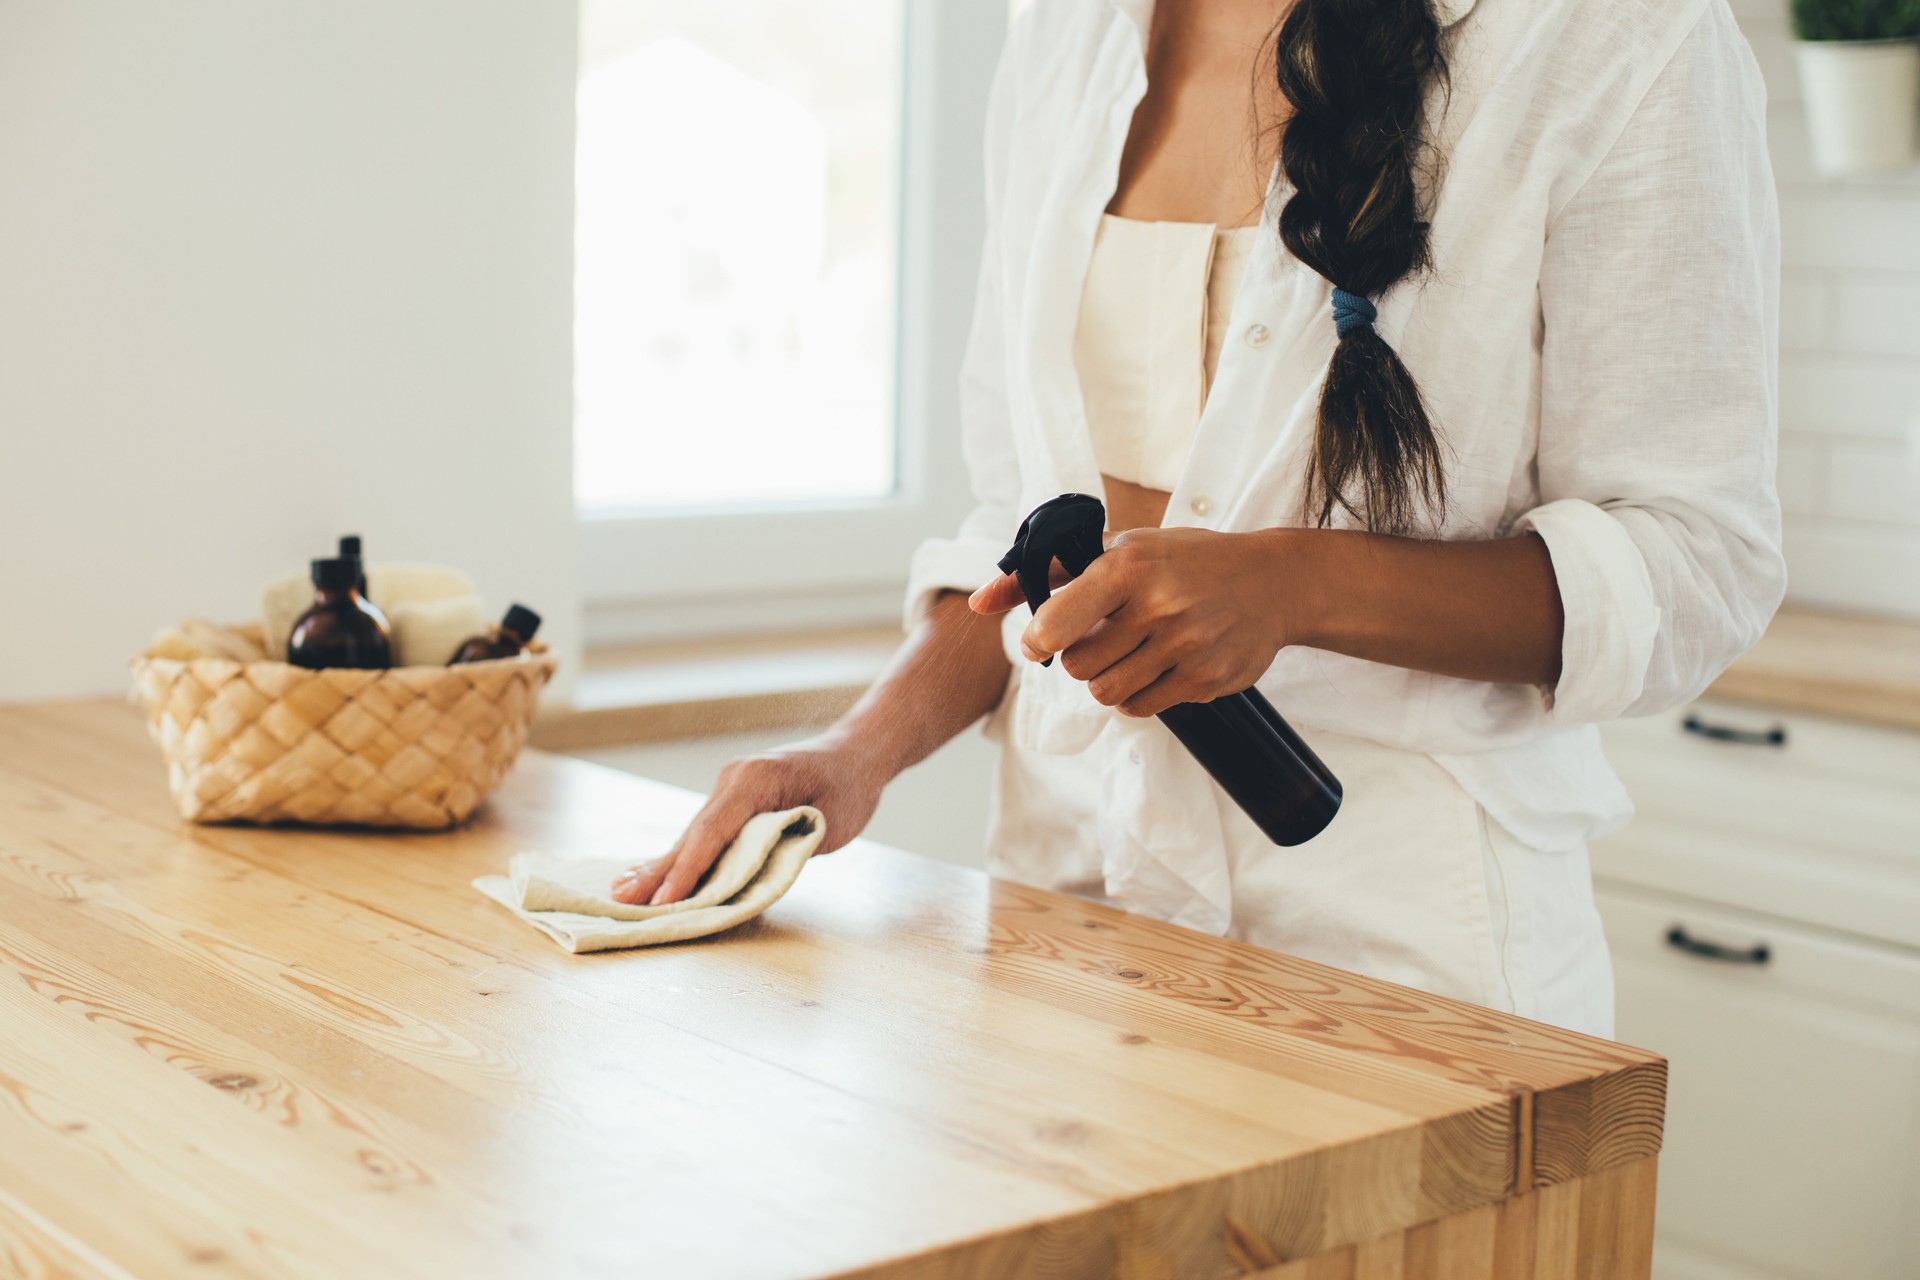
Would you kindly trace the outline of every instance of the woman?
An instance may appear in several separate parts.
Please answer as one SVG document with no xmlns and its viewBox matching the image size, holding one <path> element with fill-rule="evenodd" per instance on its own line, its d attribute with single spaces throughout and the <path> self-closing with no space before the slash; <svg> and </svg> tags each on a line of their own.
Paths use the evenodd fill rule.
<svg viewBox="0 0 1920 1280">
<path fill-rule="evenodd" d="M 1777 230 L 1759 74 L 1723 0 L 1034 0 L 1011 34 L 988 106 L 988 236 L 962 389 L 966 453 L 978 504 L 955 538 L 922 545 L 912 564 L 907 643 L 886 674 L 830 732 L 732 766 L 674 851 L 615 884 L 625 901 L 678 901 L 752 812 L 811 802 L 838 846 L 869 821 L 885 781 L 984 715 L 1002 749 L 988 867 L 1002 875 L 1588 1032 L 1611 1034 L 1611 972 L 1590 889 L 1586 844 L 1632 813 L 1601 752 L 1596 723 L 1690 700 L 1761 633 L 1784 589 L 1774 471 Z M 1346 806 L 1326 832 L 1300 848 L 1273 847 L 1151 716 L 1258 684 L 1345 784 Z M 1065 490 L 1106 496 L 1109 552 L 1029 619 L 1015 583 L 994 568 L 1028 509 Z"/>
</svg>

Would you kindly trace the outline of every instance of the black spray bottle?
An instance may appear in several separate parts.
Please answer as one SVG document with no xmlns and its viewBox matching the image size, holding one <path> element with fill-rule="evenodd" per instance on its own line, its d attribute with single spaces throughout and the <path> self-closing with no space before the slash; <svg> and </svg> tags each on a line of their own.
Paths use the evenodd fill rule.
<svg viewBox="0 0 1920 1280">
<path fill-rule="evenodd" d="M 1161 712 L 1159 717 L 1221 787 L 1278 846 L 1301 845 L 1325 829 L 1339 810 L 1343 794 L 1340 782 L 1255 687 L 1205 703 L 1182 704 Z M 1022 524 L 1015 545 L 998 564 L 1002 572 L 1016 575 L 1031 608 L 1037 610 L 1050 596 L 1049 572 L 1056 557 L 1070 575 L 1077 576 L 1102 554 L 1105 511 L 1099 498 L 1069 493 L 1041 504 Z"/>
</svg>

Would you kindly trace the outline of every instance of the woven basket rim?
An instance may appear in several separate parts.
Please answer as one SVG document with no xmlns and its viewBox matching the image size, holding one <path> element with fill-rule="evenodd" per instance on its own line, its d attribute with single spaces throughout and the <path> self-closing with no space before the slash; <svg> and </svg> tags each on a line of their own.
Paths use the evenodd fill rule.
<svg viewBox="0 0 1920 1280">
<path fill-rule="evenodd" d="M 458 673 L 462 668 L 483 669 L 512 664 L 545 666 L 550 671 L 557 669 L 558 661 L 550 652 L 524 651 L 513 656 L 458 664 L 415 664 L 382 668 L 331 668 L 339 670 L 368 670 L 379 676 L 394 672 L 436 670 Z M 188 659 L 170 658 L 144 652 L 129 660 L 129 667 L 136 670 L 146 666 L 187 668 L 199 666 L 245 668 L 285 668 L 316 673 L 330 668 L 305 668 L 282 660 L 269 659 L 244 662 L 232 658 L 208 657 Z"/>
<path fill-rule="evenodd" d="M 238 668 L 292 668 L 304 671 L 318 671 L 326 668 L 304 668 L 283 659 L 270 658 L 251 661 L 212 656 L 186 659 L 164 657 L 147 650 L 129 659 L 129 668 L 136 672 L 150 665 L 162 670 L 172 667 L 192 667 L 204 664 Z M 549 680 L 559 664 L 543 640 L 536 638 L 521 652 L 506 658 L 488 659 L 456 665 L 482 669 L 504 664 L 520 663 L 547 666 Z M 354 670 L 371 670 L 379 673 L 433 669 L 452 670 L 456 664 L 417 663 L 383 668 L 354 668 Z M 257 644 L 262 625 L 259 619 L 233 625 L 236 630 L 254 632 Z"/>
</svg>

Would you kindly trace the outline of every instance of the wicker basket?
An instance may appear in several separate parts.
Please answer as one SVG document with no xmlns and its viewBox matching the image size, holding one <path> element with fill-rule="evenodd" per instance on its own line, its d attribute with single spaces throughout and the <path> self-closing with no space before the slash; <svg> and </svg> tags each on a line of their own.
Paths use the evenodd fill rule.
<svg viewBox="0 0 1920 1280">
<path fill-rule="evenodd" d="M 276 661 L 178 660 L 147 655 L 133 661 L 136 691 L 167 762 L 172 794 L 180 814 L 191 821 L 326 824 L 436 829 L 464 821 L 510 768 L 526 741 L 540 692 L 557 665 L 543 650 L 510 658 L 445 667 L 413 666 L 379 670 L 307 669 Z"/>
</svg>

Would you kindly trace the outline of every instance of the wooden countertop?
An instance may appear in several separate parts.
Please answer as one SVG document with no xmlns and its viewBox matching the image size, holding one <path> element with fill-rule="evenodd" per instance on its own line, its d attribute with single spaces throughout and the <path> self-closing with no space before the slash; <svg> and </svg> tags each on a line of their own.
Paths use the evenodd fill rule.
<svg viewBox="0 0 1920 1280">
<path fill-rule="evenodd" d="M 863 843 L 819 860 L 766 916 L 719 938 L 639 952 L 569 957 L 467 885 L 524 846 L 641 853 L 662 847 L 697 798 L 590 764 L 532 753 L 468 828 L 434 836 L 185 826 L 172 814 L 157 753 L 128 707 L 88 703 L 0 709 L 0 1271 L 95 1276 L 910 1276 L 969 1277 L 1644 1276 L 1666 1077 L 1658 1057 Z"/>
<path fill-rule="evenodd" d="M 1712 696 L 1920 730 L 1920 622 L 1791 608 L 1780 610 L 1760 642 L 1718 679 L 1708 692 Z"/>
</svg>

